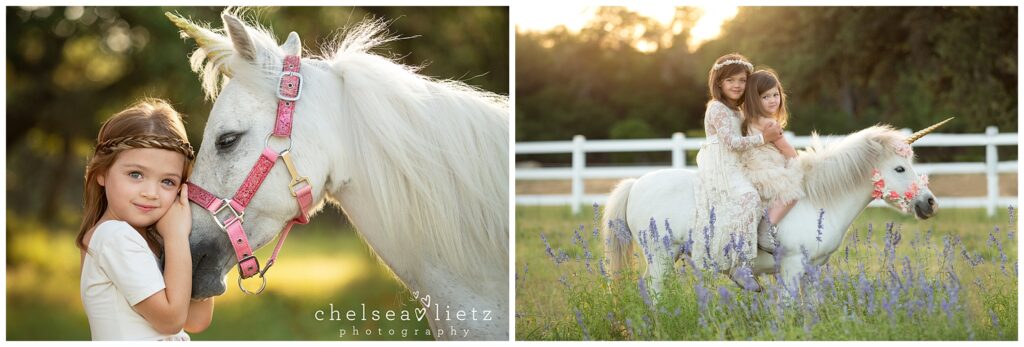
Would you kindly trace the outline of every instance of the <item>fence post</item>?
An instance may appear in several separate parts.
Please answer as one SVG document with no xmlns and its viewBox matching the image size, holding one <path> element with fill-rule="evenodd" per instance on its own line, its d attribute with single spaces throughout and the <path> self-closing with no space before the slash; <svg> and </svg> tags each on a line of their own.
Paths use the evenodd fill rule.
<svg viewBox="0 0 1024 347">
<path fill-rule="evenodd" d="M 986 161 L 987 197 L 986 212 L 989 217 L 993 217 L 995 214 L 996 203 L 999 196 L 999 180 L 997 168 L 998 164 L 998 156 L 997 148 L 995 144 L 995 138 L 998 133 L 997 126 L 988 126 L 986 129 L 987 140 L 986 149 Z"/>
<path fill-rule="evenodd" d="M 583 135 L 574 135 L 573 140 L 572 165 L 572 182 L 571 180 L 572 189 L 571 210 L 573 215 L 578 215 L 580 212 L 580 207 L 582 203 L 584 191 L 583 172 L 585 168 L 585 152 L 583 147 L 586 139 Z"/>
<path fill-rule="evenodd" d="M 685 152 L 683 148 L 685 137 L 684 133 L 677 132 L 672 135 L 672 167 L 678 169 L 684 168 L 686 164 L 685 162 L 686 158 L 685 156 Z"/>
</svg>

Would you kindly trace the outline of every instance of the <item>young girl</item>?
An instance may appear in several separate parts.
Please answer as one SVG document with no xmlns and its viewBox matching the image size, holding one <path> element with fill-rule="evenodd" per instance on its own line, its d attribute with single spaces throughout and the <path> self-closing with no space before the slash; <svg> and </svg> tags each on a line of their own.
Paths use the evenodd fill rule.
<svg viewBox="0 0 1024 347">
<path fill-rule="evenodd" d="M 749 263 L 756 255 L 755 241 L 757 236 L 756 228 L 761 215 L 759 194 L 740 170 L 739 157 L 740 153 L 774 141 L 781 137 L 781 130 L 777 125 L 765 127 L 763 135 L 742 136 L 739 128 L 744 116 L 740 111 L 749 74 L 753 71 L 752 64 L 740 54 L 728 54 L 717 59 L 709 73 L 708 86 L 712 100 L 708 103 L 704 121 L 707 139 L 697 154 L 698 182 L 695 194 L 697 228 L 693 230 L 695 244 L 692 250 L 692 258 L 699 267 L 728 270 L 731 278 L 742 287 L 751 290 L 761 290 L 750 274 Z"/>
<path fill-rule="evenodd" d="M 802 187 L 803 173 L 795 159 L 797 154 L 784 136 L 773 142 L 774 146 L 762 146 L 743 153 L 741 160 L 745 174 L 760 194 L 763 201 L 767 202 L 769 207 L 766 220 L 758 230 L 758 246 L 772 253 L 775 248 L 776 225 L 788 212 L 799 198 L 806 196 Z M 781 129 L 786 126 L 788 119 L 783 88 L 775 72 L 769 69 L 755 71 L 747 80 L 747 91 L 743 108 L 746 117 L 742 126 L 743 134 L 761 134 L 764 128 L 770 125 L 778 125 Z"/>
<path fill-rule="evenodd" d="M 81 296 L 89 322 L 93 340 L 190 340 L 183 329 L 195 333 L 206 329 L 212 318 L 213 300 L 191 301 L 192 266 L 188 239 L 191 229 L 191 217 L 184 182 L 191 170 L 194 153 L 188 141 L 180 115 L 166 102 L 159 100 L 144 100 L 108 119 L 100 129 L 94 154 L 86 168 L 84 193 L 85 197 L 83 220 L 76 242 L 81 251 Z"/>
</svg>

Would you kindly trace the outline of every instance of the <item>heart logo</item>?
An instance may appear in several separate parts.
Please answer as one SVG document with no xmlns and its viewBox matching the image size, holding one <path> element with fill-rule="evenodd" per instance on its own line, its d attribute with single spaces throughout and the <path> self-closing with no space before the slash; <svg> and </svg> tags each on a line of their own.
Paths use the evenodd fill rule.
<svg viewBox="0 0 1024 347">
<path fill-rule="evenodd" d="M 420 299 L 420 301 L 424 306 L 425 307 L 429 307 L 430 305 L 431 298 L 429 294 Z"/>
<path fill-rule="evenodd" d="M 426 308 L 415 308 L 414 311 L 417 317 L 418 322 L 419 321 L 421 321 L 424 319 L 426 312 Z"/>
<path fill-rule="evenodd" d="M 417 299 L 419 299 L 420 292 L 417 290 L 412 293 L 414 297 L 415 298 L 410 301 L 413 301 Z"/>
</svg>

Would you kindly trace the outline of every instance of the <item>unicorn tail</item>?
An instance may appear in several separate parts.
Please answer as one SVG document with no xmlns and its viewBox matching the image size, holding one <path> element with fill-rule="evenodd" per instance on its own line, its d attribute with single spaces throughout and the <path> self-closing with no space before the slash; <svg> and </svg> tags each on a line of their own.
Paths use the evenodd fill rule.
<svg viewBox="0 0 1024 347">
<path fill-rule="evenodd" d="M 618 275 L 622 270 L 632 268 L 632 262 L 631 256 L 634 240 L 626 222 L 626 212 L 628 196 L 634 184 L 638 180 L 631 178 L 620 181 L 612 191 L 606 204 L 602 218 L 602 228 L 605 241 L 605 256 L 609 261 L 609 271 L 612 276 Z"/>
</svg>

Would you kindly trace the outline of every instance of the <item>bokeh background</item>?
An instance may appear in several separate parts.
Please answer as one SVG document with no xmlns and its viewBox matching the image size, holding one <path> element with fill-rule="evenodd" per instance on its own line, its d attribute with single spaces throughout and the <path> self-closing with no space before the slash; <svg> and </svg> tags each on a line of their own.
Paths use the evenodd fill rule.
<svg viewBox="0 0 1024 347">
<path fill-rule="evenodd" d="M 84 167 L 102 120 L 144 96 L 168 99 L 185 116 L 187 131 L 192 144 L 202 144 L 202 131 L 212 103 L 204 100 L 197 76 L 189 70 L 187 56 L 195 47 L 194 41 L 181 39 L 176 28 L 163 15 L 167 10 L 220 28 L 219 7 L 6 7 L 7 35 L 6 60 L 6 146 L 7 338 L 11 340 L 86 340 L 90 337 L 79 294 L 79 257 L 73 241 L 80 221 Z M 228 293 L 217 299 L 213 325 L 205 332 L 191 336 L 196 340 L 278 340 L 421 339 L 427 322 L 319 322 L 313 319 L 315 310 L 327 310 L 330 303 L 340 310 L 357 309 L 363 303 L 375 310 L 413 310 L 411 296 L 379 262 L 338 211 L 328 208 L 307 225 L 296 227 L 270 277 L 267 291 L 257 297 L 242 295 L 234 286 L 237 274 L 230 274 Z M 508 9 L 504 7 L 283 7 L 252 9 L 251 14 L 282 41 L 291 30 L 300 34 L 305 49 L 319 53 L 319 45 L 367 17 L 391 20 L 390 32 L 410 38 L 393 42 L 377 51 L 409 65 L 423 66 L 422 74 L 444 79 L 456 79 L 496 93 L 509 94 Z M 418 329 L 421 335 L 403 337 L 401 330 L 392 335 L 377 335 L 376 329 Z M 351 336 L 352 327 L 374 330 L 374 335 Z M 339 329 L 349 328 L 349 334 L 340 338 Z"/>
</svg>

